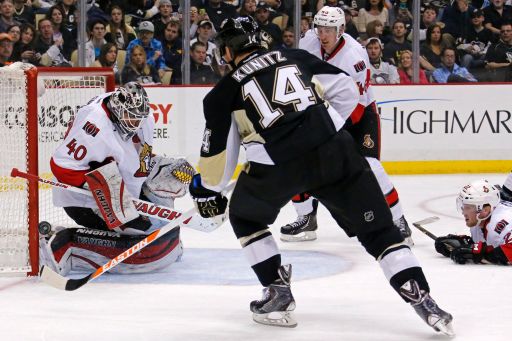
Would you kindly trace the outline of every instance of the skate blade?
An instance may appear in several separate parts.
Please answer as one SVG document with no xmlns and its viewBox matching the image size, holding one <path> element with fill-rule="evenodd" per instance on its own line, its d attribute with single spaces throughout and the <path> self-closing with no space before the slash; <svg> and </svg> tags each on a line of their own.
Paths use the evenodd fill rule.
<svg viewBox="0 0 512 341">
<path fill-rule="evenodd" d="M 442 333 L 450 337 L 454 337 L 456 335 L 455 334 L 452 323 L 451 322 L 445 323 L 445 321 L 441 320 L 432 326 L 437 331 Z"/>
<path fill-rule="evenodd" d="M 316 232 L 314 231 L 306 231 L 295 235 L 281 234 L 280 237 L 281 241 L 288 242 L 297 242 L 308 241 L 312 241 L 317 239 Z"/>
<path fill-rule="evenodd" d="M 297 326 L 297 322 L 294 317 L 292 311 L 285 311 L 283 312 L 275 312 L 259 314 L 257 313 L 253 313 L 253 320 L 258 323 L 271 326 L 276 326 L 280 327 L 293 328 Z"/>
</svg>

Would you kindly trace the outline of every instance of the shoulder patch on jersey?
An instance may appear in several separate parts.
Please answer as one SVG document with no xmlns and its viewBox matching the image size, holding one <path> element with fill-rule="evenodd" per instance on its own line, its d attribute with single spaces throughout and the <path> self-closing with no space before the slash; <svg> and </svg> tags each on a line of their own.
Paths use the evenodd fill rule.
<svg viewBox="0 0 512 341">
<path fill-rule="evenodd" d="M 498 234 L 500 234 L 509 223 L 505 220 L 503 219 L 496 224 L 495 228 L 495 232 Z"/>
<path fill-rule="evenodd" d="M 360 72 L 366 69 L 366 66 L 364 61 L 362 60 L 358 62 L 353 66 L 356 71 L 356 72 Z"/>
<path fill-rule="evenodd" d="M 146 143 L 144 143 L 140 151 L 139 156 L 139 161 L 140 165 L 138 170 L 134 173 L 134 177 L 147 177 L 149 174 L 149 166 L 151 161 L 152 151 L 152 146 Z"/>
<path fill-rule="evenodd" d="M 89 121 L 86 121 L 86 122 L 82 128 L 85 132 L 85 133 L 94 137 L 95 137 L 100 130 L 97 126 Z"/>
</svg>

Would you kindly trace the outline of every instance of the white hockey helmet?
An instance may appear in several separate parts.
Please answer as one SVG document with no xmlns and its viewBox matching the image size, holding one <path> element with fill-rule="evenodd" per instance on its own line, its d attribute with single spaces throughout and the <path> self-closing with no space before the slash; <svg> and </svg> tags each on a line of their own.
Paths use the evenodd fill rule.
<svg viewBox="0 0 512 341">
<path fill-rule="evenodd" d="M 313 24 L 315 31 L 318 26 L 327 27 L 336 27 L 336 32 L 337 38 L 339 39 L 343 33 L 343 30 L 346 24 L 344 11 L 341 8 L 337 7 L 323 6 L 317 13 L 314 17 Z"/>
<path fill-rule="evenodd" d="M 127 140 L 135 135 L 137 131 L 149 114 L 149 102 L 147 94 L 143 87 L 138 82 L 128 82 L 113 92 L 108 103 L 108 107 L 113 115 L 113 120 L 119 128 L 119 131 L 124 140 Z"/>
<path fill-rule="evenodd" d="M 475 181 L 463 187 L 460 192 L 456 200 L 458 210 L 461 214 L 464 205 L 474 205 L 477 212 L 481 212 L 485 204 L 491 206 L 491 213 L 500 202 L 500 194 L 499 190 L 495 185 L 490 184 L 487 180 L 483 179 L 481 180 Z"/>
</svg>

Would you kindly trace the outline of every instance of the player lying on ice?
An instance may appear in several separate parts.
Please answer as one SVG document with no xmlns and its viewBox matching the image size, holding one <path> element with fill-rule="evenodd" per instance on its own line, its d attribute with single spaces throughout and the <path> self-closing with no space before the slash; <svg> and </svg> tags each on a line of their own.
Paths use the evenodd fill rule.
<svg viewBox="0 0 512 341">
<path fill-rule="evenodd" d="M 507 178 L 502 188 L 502 196 L 501 201 L 498 186 L 492 185 L 486 180 L 479 180 L 463 187 L 457 198 L 457 209 L 464 217 L 466 226 L 470 228 L 471 236 L 450 234 L 446 236 L 438 237 L 435 242 L 435 247 L 438 252 L 459 264 L 465 264 L 465 262 L 499 264 L 505 265 L 512 264 L 512 200 L 512 172 Z"/>
<path fill-rule="evenodd" d="M 54 206 L 63 207 L 68 216 L 83 228 L 72 228 L 56 227 L 51 234 L 40 239 L 40 249 L 41 263 L 64 275 L 71 270 L 94 270 L 138 242 L 154 230 L 163 226 L 164 222 L 156 219 L 139 216 L 132 202 L 132 195 L 162 206 L 173 207 L 174 199 L 185 195 L 190 181 L 195 172 L 193 167 L 184 159 L 173 159 L 152 154 L 154 116 L 149 114 L 149 106 L 147 94 L 139 84 L 131 82 L 115 91 L 95 97 L 85 106 L 79 110 L 61 145 L 56 149 L 50 162 L 52 171 L 57 180 L 66 184 L 90 189 L 94 197 L 57 188 L 53 190 Z M 168 266 L 179 259 L 183 251 L 180 239 L 180 227 L 173 230 L 115 268 L 112 272 L 127 273 L 137 273 L 153 271 Z"/>
<path fill-rule="evenodd" d="M 194 175 L 189 190 L 202 217 L 210 217 L 224 213 L 228 200 L 220 193 L 231 179 L 238 160 L 240 144 L 244 146 L 248 162 L 239 176 L 229 204 L 229 220 L 251 267 L 264 288 L 263 299 L 250 302 L 253 318 L 257 323 L 285 327 L 294 327 L 298 324 L 292 315 L 296 305 L 291 289 L 292 265 L 282 265 L 279 248 L 268 226 L 275 222 L 280 210 L 296 193 L 309 192 L 326 207 L 337 222 L 355 236 L 366 250 L 379 264 L 389 284 L 405 302 L 409 303 L 418 315 L 433 329 L 453 336 L 452 315 L 441 309 L 430 295 L 430 288 L 420 265 L 398 229 L 393 223 L 391 212 L 367 160 L 360 154 L 352 137 L 343 127 L 345 114 L 353 112 L 359 99 L 356 83 L 340 69 L 303 50 L 293 49 L 269 51 L 262 42 L 264 36 L 251 16 L 225 19 L 215 41 L 223 60 L 232 66 L 233 70 L 219 81 L 203 100 L 203 105 L 206 124 L 203 137 L 200 161 L 201 174 Z M 336 79 L 324 93 L 316 74 L 327 74 Z M 324 100 L 323 93 L 339 97 L 339 112 Z"/>
</svg>

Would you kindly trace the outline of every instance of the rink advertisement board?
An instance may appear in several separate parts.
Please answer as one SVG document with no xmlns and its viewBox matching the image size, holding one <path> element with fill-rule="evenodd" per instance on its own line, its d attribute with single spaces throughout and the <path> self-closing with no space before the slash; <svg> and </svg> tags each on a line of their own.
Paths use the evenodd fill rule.
<svg viewBox="0 0 512 341">
<path fill-rule="evenodd" d="M 381 116 L 382 140 L 382 158 L 387 169 L 394 173 L 455 172 L 484 172 L 509 171 L 512 166 L 512 150 L 509 143 L 512 133 L 512 105 L 508 97 L 512 90 L 512 85 L 500 84 L 480 84 L 474 85 L 386 86 L 373 87 Z M 182 155 L 197 163 L 204 125 L 202 99 L 211 88 L 205 87 L 148 87 L 147 91 L 150 98 L 151 108 L 156 120 L 155 139 L 155 152 L 171 155 Z"/>
</svg>

